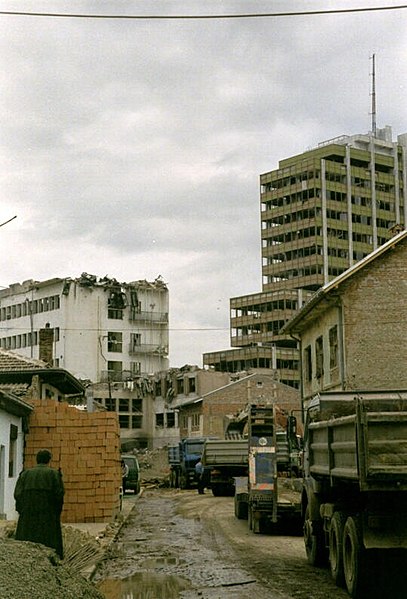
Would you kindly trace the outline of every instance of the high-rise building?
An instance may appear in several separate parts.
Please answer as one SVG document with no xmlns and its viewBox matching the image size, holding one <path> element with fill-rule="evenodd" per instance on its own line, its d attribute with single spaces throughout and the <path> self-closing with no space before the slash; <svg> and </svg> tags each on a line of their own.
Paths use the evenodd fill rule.
<svg viewBox="0 0 407 599">
<path fill-rule="evenodd" d="M 315 291 L 387 241 L 397 229 L 404 230 L 407 220 L 407 134 L 399 135 L 397 141 L 393 141 L 391 127 L 386 127 L 373 134 L 344 136 L 320 143 L 318 147 L 279 162 L 279 168 L 260 175 L 261 232 L 262 254 L 262 292 L 233 298 L 230 303 L 231 350 L 203 354 L 204 365 L 220 370 L 233 371 L 254 368 L 273 368 L 281 382 L 295 386 L 299 384 L 297 341 L 279 333 L 281 327 Z"/>
</svg>

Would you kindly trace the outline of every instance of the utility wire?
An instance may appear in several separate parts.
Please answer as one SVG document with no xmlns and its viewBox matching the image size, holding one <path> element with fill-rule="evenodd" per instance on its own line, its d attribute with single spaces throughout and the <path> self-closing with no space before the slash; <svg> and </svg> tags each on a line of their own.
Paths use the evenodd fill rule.
<svg viewBox="0 0 407 599">
<path fill-rule="evenodd" d="M 320 10 L 281 12 L 259 13 L 223 14 L 189 15 L 185 14 L 171 15 L 135 15 L 113 14 L 92 14 L 70 13 L 34 12 L 18 11 L 0 11 L 0 15 L 7 16 L 41 17 L 50 18 L 89 19 L 132 20 L 210 20 L 270 18 L 307 16 L 358 13 L 400 10 L 407 9 L 407 4 L 402 5 L 384 6 L 373 7 Z"/>
</svg>

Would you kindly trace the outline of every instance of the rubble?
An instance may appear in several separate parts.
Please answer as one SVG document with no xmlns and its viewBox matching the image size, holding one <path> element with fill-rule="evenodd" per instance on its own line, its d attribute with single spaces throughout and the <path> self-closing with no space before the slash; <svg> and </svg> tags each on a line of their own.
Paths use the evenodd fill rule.
<svg viewBox="0 0 407 599">
<path fill-rule="evenodd" d="M 0 599 L 44 599 L 48 597 L 55 599 L 104 599 L 104 595 L 97 590 L 95 586 L 71 569 L 58 559 L 54 551 L 42 545 L 24 541 L 17 541 L 9 537 L 0 539 Z"/>
</svg>

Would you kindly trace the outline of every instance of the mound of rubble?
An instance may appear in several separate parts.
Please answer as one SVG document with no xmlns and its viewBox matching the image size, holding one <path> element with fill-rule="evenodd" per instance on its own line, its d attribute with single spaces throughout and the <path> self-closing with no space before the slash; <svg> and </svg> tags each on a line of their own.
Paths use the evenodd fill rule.
<svg viewBox="0 0 407 599">
<path fill-rule="evenodd" d="M 135 452 L 140 466 L 140 476 L 142 484 L 145 487 L 155 486 L 164 487 L 169 486 L 169 479 L 170 469 L 168 461 L 168 452 L 166 447 L 152 450 L 144 449 L 140 449 Z"/>
<path fill-rule="evenodd" d="M 99 592 L 91 583 L 58 560 L 54 551 L 42 545 L 36 543 L 17 541 L 11 538 L 1 538 L 0 543 L 0 596 L 5 599 L 43 599 L 47 598 L 58 599 L 104 599 L 104 595 Z"/>
</svg>

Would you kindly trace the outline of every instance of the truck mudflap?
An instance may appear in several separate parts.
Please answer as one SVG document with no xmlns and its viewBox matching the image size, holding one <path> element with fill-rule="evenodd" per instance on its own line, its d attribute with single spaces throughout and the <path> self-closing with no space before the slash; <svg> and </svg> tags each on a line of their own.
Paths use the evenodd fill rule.
<svg viewBox="0 0 407 599">
<path fill-rule="evenodd" d="M 390 509 L 388 513 L 378 513 L 370 512 L 363 514 L 362 522 L 363 538 L 363 542 L 366 549 L 407 549 L 407 513 L 400 514 Z"/>
</svg>

